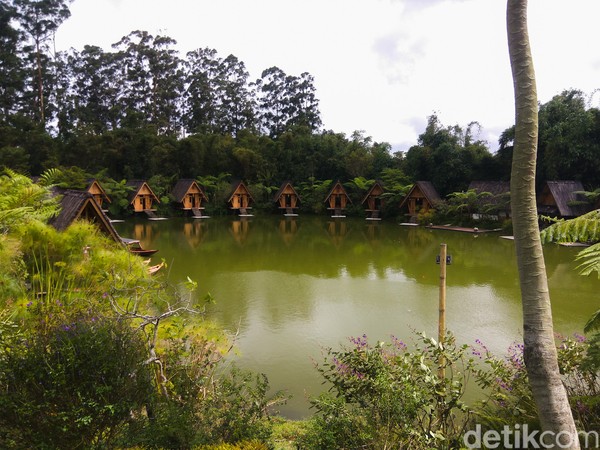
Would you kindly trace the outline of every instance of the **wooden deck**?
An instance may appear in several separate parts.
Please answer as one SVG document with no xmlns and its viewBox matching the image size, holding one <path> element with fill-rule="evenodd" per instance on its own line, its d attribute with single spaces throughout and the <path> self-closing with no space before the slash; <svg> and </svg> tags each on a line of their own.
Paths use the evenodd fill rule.
<svg viewBox="0 0 600 450">
<path fill-rule="evenodd" d="M 447 225 L 430 225 L 426 228 L 433 229 L 452 231 L 461 232 L 476 234 L 495 232 L 501 231 L 500 228 L 491 230 L 485 229 L 480 229 L 476 227 L 471 228 L 469 227 L 459 227 Z"/>
</svg>

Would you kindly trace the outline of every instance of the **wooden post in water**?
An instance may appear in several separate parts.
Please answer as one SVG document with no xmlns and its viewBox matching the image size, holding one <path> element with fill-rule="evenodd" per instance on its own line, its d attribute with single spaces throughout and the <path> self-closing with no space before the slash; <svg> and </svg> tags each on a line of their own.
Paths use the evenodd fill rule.
<svg viewBox="0 0 600 450">
<path fill-rule="evenodd" d="M 447 252 L 447 245 L 443 242 L 440 247 L 440 253 L 439 257 L 440 265 L 440 274 L 439 297 L 439 309 L 438 332 L 438 342 L 440 346 L 443 346 L 446 332 L 446 274 Z M 445 361 L 443 357 L 440 357 L 439 364 L 439 370 L 438 374 L 441 379 L 445 378 L 445 368 L 444 370 Z"/>
</svg>

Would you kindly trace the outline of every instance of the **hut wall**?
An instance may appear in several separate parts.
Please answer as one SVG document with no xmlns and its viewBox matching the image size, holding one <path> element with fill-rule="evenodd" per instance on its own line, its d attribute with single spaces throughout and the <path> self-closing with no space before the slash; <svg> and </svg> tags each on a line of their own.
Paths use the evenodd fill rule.
<svg viewBox="0 0 600 450">
<path fill-rule="evenodd" d="M 182 203 L 184 209 L 200 208 L 201 207 L 201 203 L 202 197 L 199 193 L 192 193 L 188 192 L 185 196 Z"/>
<path fill-rule="evenodd" d="M 231 207 L 234 209 L 245 208 L 249 207 L 249 197 L 247 194 L 243 193 L 237 193 L 233 195 L 231 202 Z"/>
<path fill-rule="evenodd" d="M 93 182 L 95 183 L 92 183 L 88 190 L 88 191 L 93 197 L 96 202 L 99 206 L 102 206 L 104 199 L 105 194 L 97 182 Z"/>
<path fill-rule="evenodd" d="M 135 213 L 136 212 L 142 212 L 146 210 L 151 210 L 153 205 L 153 199 L 151 195 L 140 195 L 138 194 L 134 200 L 133 204 Z"/>
<path fill-rule="evenodd" d="M 423 212 L 427 212 L 431 207 L 430 203 L 427 200 L 425 196 L 421 190 L 417 188 L 413 192 L 408 200 L 408 210 L 410 215 L 415 215 L 422 211 Z"/>
</svg>

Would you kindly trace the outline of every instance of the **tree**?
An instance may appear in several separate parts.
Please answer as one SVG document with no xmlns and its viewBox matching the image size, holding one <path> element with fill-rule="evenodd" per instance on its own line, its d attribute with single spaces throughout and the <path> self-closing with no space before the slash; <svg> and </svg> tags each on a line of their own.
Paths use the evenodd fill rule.
<svg viewBox="0 0 600 450">
<path fill-rule="evenodd" d="M 34 61 L 35 74 L 33 78 L 35 82 L 36 99 L 38 116 L 39 120 L 43 125 L 46 121 L 46 115 L 45 90 L 44 85 L 45 79 L 44 72 L 49 61 L 46 53 L 48 50 L 47 43 L 49 39 L 56 31 L 62 22 L 71 16 L 68 6 L 71 0 L 13 0 L 18 12 L 18 18 L 22 28 L 31 38 L 33 44 L 32 53 Z"/>
<path fill-rule="evenodd" d="M 560 376 L 554 339 L 551 306 L 541 240 L 538 228 L 535 189 L 535 177 L 538 129 L 536 82 L 527 28 L 527 0 L 507 0 L 507 31 L 510 60 L 514 84 L 515 106 L 515 132 L 511 181 L 511 200 L 515 243 L 522 299 L 524 344 L 524 359 L 542 427 L 546 431 L 552 432 L 555 438 L 567 438 L 571 440 L 570 448 L 579 449 L 577 433 L 566 392 Z M 556 448 L 559 442 L 553 442 L 549 448 Z"/>
<path fill-rule="evenodd" d="M 277 67 L 272 67 L 263 71 L 260 78 L 253 85 L 257 94 L 257 107 L 261 128 L 272 137 L 277 137 L 294 125 L 308 127 L 311 131 L 315 131 L 321 126 L 320 113 L 318 109 L 318 101 L 315 96 L 314 79 L 308 72 L 302 73 L 300 77 L 286 75 L 284 71 Z"/>
<path fill-rule="evenodd" d="M 15 110 L 18 101 L 18 97 L 23 89 L 23 78 L 22 63 L 18 54 L 18 48 L 20 40 L 20 33 L 11 25 L 11 21 L 15 18 L 16 14 L 15 8 L 1 0 L 0 5 L 0 80 L 3 80 L 0 84 L 0 117 L 6 117 Z"/>
<path fill-rule="evenodd" d="M 124 115 L 129 125 L 137 126 L 150 123 L 162 134 L 173 134 L 179 129 L 180 105 L 179 100 L 183 90 L 183 78 L 180 59 L 173 47 L 177 42 L 169 37 L 161 36 L 152 36 L 147 32 L 138 30 L 131 33 L 112 46 L 118 49 L 115 62 L 120 65 L 122 81 L 121 101 L 125 104 Z"/>
</svg>

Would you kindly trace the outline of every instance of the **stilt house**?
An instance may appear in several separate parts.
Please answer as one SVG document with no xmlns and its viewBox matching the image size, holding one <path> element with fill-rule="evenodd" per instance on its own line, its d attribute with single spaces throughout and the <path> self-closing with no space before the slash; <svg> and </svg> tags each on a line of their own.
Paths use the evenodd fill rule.
<svg viewBox="0 0 600 450">
<path fill-rule="evenodd" d="M 434 208 L 435 204 L 441 202 L 441 198 L 431 182 L 427 181 L 417 181 L 400 204 L 400 209 L 407 207 L 410 218 L 410 222 L 417 222 L 417 217 L 420 212 L 426 212 Z"/>
<path fill-rule="evenodd" d="M 538 213 L 543 215 L 562 218 L 572 218 L 577 217 L 588 212 L 592 209 L 592 206 L 587 200 L 584 195 L 576 193 L 584 190 L 582 183 L 579 181 L 568 180 L 570 181 L 547 181 L 543 186 L 537 200 Z"/>
<path fill-rule="evenodd" d="M 181 205 L 181 209 L 192 212 L 196 216 L 201 216 L 204 209 L 203 202 L 209 201 L 199 184 L 194 179 L 180 179 L 176 184 L 172 191 L 172 194 L 175 202 Z"/>
<path fill-rule="evenodd" d="M 69 227 L 72 223 L 79 219 L 86 220 L 97 225 L 102 233 L 106 234 L 117 242 L 121 244 L 121 239 L 109 219 L 90 193 L 86 191 L 65 190 L 62 194 L 62 198 L 60 204 L 61 208 L 59 214 L 50 221 L 51 225 L 58 230 L 62 231 Z"/>
<path fill-rule="evenodd" d="M 86 191 L 90 193 L 101 208 L 103 207 L 104 202 L 111 203 L 110 199 L 100 184 L 96 179 L 91 179 Z"/>
<path fill-rule="evenodd" d="M 327 209 L 333 211 L 332 217 L 344 217 L 342 214 L 345 209 L 346 209 L 347 205 L 352 203 L 345 189 L 341 183 L 337 181 L 332 188 L 328 194 L 324 202 L 327 204 Z"/>
<path fill-rule="evenodd" d="M 284 215 L 289 216 L 296 216 L 295 210 L 299 207 L 300 199 L 298 194 L 290 182 L 288 180 L 282 184 L 280 188 L 274 197 L 274 201 L 278 208 L 285 211 Z"/>
<path fill-rule="evenodd" d="M 483 218 L 483 216 L 495 216 L 496 219 L 503 219 L 511 217 L 510 198 L 510 182 L 506 181 L 473 181 L 468 185 L 468 190 L 473 190 L 478 194 L 487 193 L 491 194 L 482 198 L 477 201 L 477 205 L 480 212 L 474 218 Z"/>
<path fill-rule="evenodd" d="M 230 209 L 237 211 L 240 216 L 249 216 L 247 209 L 251 209 L 251 205 L 254 201 L 248 189 L 242 181 L 232 183 L 231 193 L 228 197 L 227 203 Z"/>
<path fill-rule="evenodd" d="M 383 200 L 381 196 L 385 191 L 383 185 L 381 181 L 376 181 L 374 185 L 370 188 L 363 200 L 361 204 L 365 207 L 365 211 L 367 212 L 367 220 L 380 220 L 380 215 L 383 204 Z"/>
<path fill-rule="evenodd" d="M 155 212 L 154 203 L 160 203 L 158 198 L 151 189 L 147 182 L 142 180 L 132 180 L 127 183 L 127 185 L 133 188 L 128 197 L 129 203 L 133 208 L 134 212 Z"/>
</svg>

